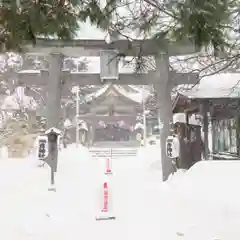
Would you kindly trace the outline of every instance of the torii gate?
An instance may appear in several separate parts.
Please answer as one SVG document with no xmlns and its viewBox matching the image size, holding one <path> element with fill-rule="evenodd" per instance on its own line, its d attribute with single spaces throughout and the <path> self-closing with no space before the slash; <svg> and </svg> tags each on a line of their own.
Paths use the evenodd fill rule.
<svg viewBox="0 0 240 240">
<path fill-rule="evenodd" d="M 19 73 L 19 81 L 28 85 L 36 84 L 35 80 L 40 84 L 46 85 L 47 89 L 47 123 L 48 127 L 58 127 L 61 107 L 60 104 L 62 87 L 67 88 L 74 83 L 80 86 L 87 85 L 102 85 L 104 78 L 104 83 L 111 82 L 120 85 L 146 85 L 153 84 L 157 93 L 157 106 L 159 113 L 159 119 L 163 125 L 163 129 L 160 132 L 161 157 L 164 182 L 173 171 L 173 167 L 170 159 L 166 156 L 165 149 L 165 142 L 167 137 L 170 133 L 170 124 L 172 121 L 172 112 L 171 91 L 174 86 L 182 84 L 195 84 L 198 80 L 197 75 L 192 73 L 177 73 L 169 70 L 169 56 L 184 55 L 196 52 L 195 46 L 184 43 L 179 44 L 162 41 L 161 45 L 153 40 L 135 40 L 131 42 L 127 40 L 117 40 L 108 44 L 103 40 L 77 40 L 67 41 L 38 39 L 36 47 L 26 46 L 27 53 L 42 54 L 50 55 L 50 66 L 48 70 L 44 70 L 39 74 L 35 73 Z M 104 62 L 100 60 L 101 69 L 101 73 L 71 73 L 67 71 L 62 71 L 63 61 L 64 56 L 72 57 L 89 56 L 100 56 L 101 60 L 105 59 L 107 55 L 102 55 L 104 49 L 108 53 L 107 58 L 112 57 L 111 61 Z M 132 73 L 128 74 L 118 73 L 117 63 L 116 54 L 119 56 L 146 56 L 154 56 L 156 65 L 156 69 L 147 73 Z"/>
</svg>

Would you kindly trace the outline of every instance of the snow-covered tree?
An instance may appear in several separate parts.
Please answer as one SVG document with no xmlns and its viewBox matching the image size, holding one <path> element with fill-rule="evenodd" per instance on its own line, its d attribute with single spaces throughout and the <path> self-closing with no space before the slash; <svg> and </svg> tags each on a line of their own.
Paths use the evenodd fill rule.
<svg viewBox="0 0 240 240">
<path fill-rule="evenodd" d="M 22 55 L 11 53 L 7 53 L 0 56 L 0 88 L 5 96 L 2 102 L 0 102 L 1 112 L 1 118 L 2 126 L 11 119 L 21 121 L 33 121 L 28 117 L 32 115 L 36 117 L 36 110 L 39 113 L 40 108 L 44 108 L 45 103 L 46 99 L 43 98 L 45 89 L 41 87 L 23 85 L 19 86 L 17 79 L 17 72 L 21 70 L 30 70 L 34 69 L 36 70 L 47 69 L 49 66 L 48 58 L 42 56 Z M 75 71 L 86 71 L 88 62 L 85 58 L 73 59 L 75 58 L 66 58 L 64 62 L 64 70 Z M 42 118 L 35 123 L 42 126 Z M 70 95 L 70 99 L 72 98 Z"/>
</svg>

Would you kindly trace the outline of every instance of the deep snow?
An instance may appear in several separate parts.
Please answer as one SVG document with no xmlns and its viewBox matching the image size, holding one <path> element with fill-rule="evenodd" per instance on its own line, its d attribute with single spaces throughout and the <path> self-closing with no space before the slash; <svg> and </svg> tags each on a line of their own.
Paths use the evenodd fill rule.
<svg viewBox="0 0 240 240">
<path fill-rule="evenodd" d="M 48 167 L 38 169 L 36 160 L 32 156 L 25 159 L 0 159 L 0 184 L 1 194 L 0 217 L 0 239 L 9 240 L 16 240 L 29 239 L 40 240 L 96 239 L 112 239 L 116 240 L 129 239 L 173 240 L 177 239 L 192 240 L 240 240 L 240 234 L 240 196 L 238 188 L 240 165 L 239 161 L 231 162 L 210 162 L 206 161 L 199 163 L 187 172 L 180 171 L 173 176 L 165 183 L 161 183 L 161 173 L 157 148 L 153 147 L 146 149 L 141 149 L 137 158 L 130 158 L 112 161 L 113 176 L 104 176 L 104 160 L 91 159 L 87 149 L 71 146 L 60 154 L 58 173 L 56 177 L 56 192 L 48 192 L 50 179 Z M 102 197 L 102 185 L 107 178 L 109 182 L 112 208 L 112 212 L 116 217 L 116 221 L 106 221 L 98 222 L 94 220 L 99 213 Z"/>
</svg>

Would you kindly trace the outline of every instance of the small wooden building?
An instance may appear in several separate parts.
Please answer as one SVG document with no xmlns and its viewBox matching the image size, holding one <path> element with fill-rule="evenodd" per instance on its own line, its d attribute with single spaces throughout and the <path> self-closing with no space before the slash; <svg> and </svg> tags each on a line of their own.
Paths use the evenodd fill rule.
<svg viewBox="0 0 240 240">
<path fill-rule="evenodd" d="M 194 164 L 202 159 L 202 155 L 204 151 L 203 145 L 204 146 L 203 142 L 201 138 L 201 125 L 199 124 L 199 120 L 192 117 L 189 119 L 186 118 L 186 114 L 184 113 L 176 113 L 174 114 L 173 115 L 173 127 L 175 134 L 177 134 L 180 144 L 180 156 L 178 160 L 178 163 L 181 168 L 186 169 L 190 168 Z"/>
<path fill-rule="evenodd" d="M 240 131 L 240 119 L 239 115 L 240 105 L 240 95 L 237 88 L 224 89 L 222 88 L 208 89 L 195 89 L 190 91 L 179 93 L 178 94 L 173 104 L 173 112 L 182 112 L 186 114 L 187 121 L 193 114 L 200 114 L 202 117 L 202 137 L 205 148 L 204 154 L 205 159 L 238 159 L 240 155 L 239 147 L 240 139 L 239 135 Z"/>
</svg>

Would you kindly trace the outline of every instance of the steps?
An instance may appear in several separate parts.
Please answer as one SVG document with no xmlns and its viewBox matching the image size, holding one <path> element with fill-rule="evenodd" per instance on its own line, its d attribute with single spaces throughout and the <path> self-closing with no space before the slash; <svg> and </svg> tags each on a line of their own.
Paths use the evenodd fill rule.
<svg viewBox="0 0 240 240">
<path fill-rule="evenodd" d="M 113 159 L 120 159 L 129 157 L 133 157 L 137 156 L 137 153 L 139 148 L 137 147 L 119 148 L 121 147 L 113 148 L 103 148 L 91 147 L 93 148 L 89 148 L 89 151 L 93 159 L 100 159 L 104 158 L 109 157 Z"/>
</svg>

